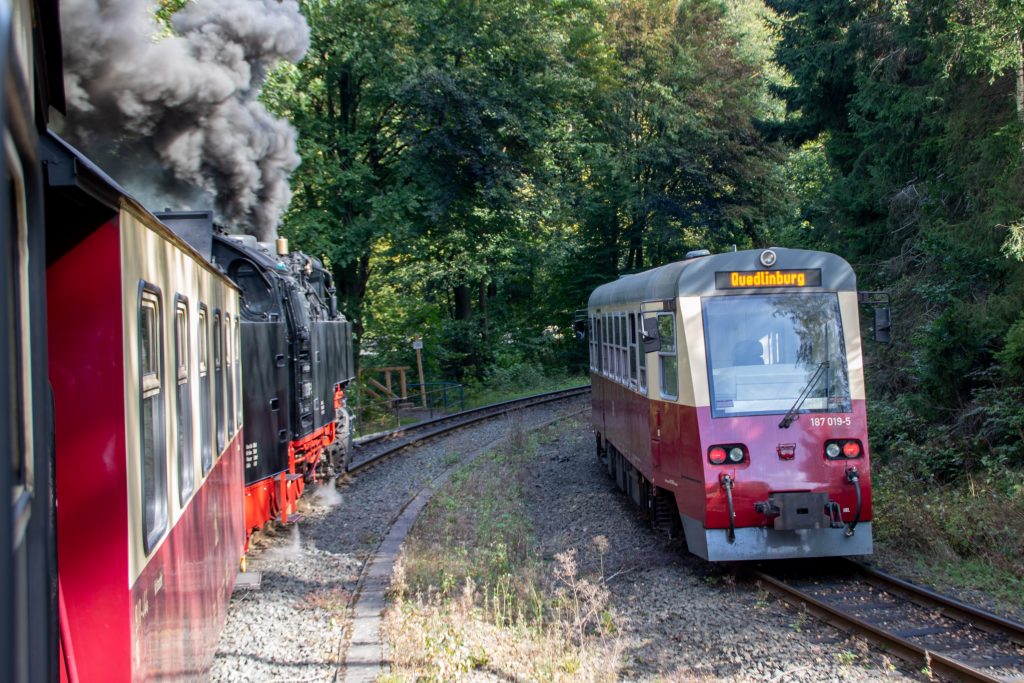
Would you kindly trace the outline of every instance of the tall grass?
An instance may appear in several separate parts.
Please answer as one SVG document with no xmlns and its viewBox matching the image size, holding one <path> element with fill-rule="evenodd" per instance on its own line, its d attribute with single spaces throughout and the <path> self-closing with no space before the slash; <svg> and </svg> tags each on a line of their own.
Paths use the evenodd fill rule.
<svg viewBox="0 0 1024 683">
<path fill-rule="evenodd" d="M 608 541 L 598 538 L 592 546 L 560 554 L 550 566 L 537 554 L 523 490 L 528 464 L 537 451 L 534 442 L 513 419 L 508 444 L 458 471 L 425 509 L 406 543 L 392 583 L 393 593 L 386 626 L 392 646 L 393 680 L 457 680 L 478 669 L 509 678 L 548 681 L 615 680 L 619 666 L 621 646 L 603 575 L 580 576 L 577 560 L 578 553 L 605 553 Z"/>
</svg>

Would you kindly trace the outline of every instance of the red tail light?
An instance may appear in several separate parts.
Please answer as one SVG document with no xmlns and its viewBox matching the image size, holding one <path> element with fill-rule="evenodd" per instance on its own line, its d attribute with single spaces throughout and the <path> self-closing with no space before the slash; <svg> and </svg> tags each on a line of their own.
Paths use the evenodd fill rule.
<svg viewBox="0 0 1024 683">
<path fill-rule="evenodd" d="M 858 441 L 847 441 L 843 446 L 843 453 L 846 457 L 851 458 L 858 457 L 861 453 L 861 447 Z"/>
<path fill-rule="evenodd" d="M 861 442 L 855 439 L 828 440 L 825 445 L 825 457 L 830 460 L 839 460 L 860 458 L 863 454 L 863 448 Z"/>
<path fill-rule="evenodd" d="M 719 465 L 725 462 L 727 455 L 726 450 L 721 447 L 714 447 L 709 450 L 709 461 L 713 464 Z"/>
</svg>

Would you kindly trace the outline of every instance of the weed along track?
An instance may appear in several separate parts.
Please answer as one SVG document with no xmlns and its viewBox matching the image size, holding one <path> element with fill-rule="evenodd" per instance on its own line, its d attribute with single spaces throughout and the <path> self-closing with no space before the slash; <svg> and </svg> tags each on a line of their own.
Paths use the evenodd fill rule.
<svg viewBox="0 0 1024 683">
<path fill-rule="evenodd" d="M 330 488 L 302 498 L 299 522 L 255 536 L 248 569 L 261 575 L 260 589 L 236 592 L 231 601 L 227 623 L 220 639 L 210 679 L 217 681 L 305 681 L 368 680 L 380 665 L 379 657 L 371 665 L 344 668 L 346 655 L 364 664 L 363 650 L 351 649 L 361 641 L 352 636 L 358 597 L 370 591 L 370 559 L 385 549 L 382 543 L 403 511 L 422 489 L 431 487 L 437 477 L 513 431 L 529 430 L 565 415 L 585 410 L 586 398 L 571 396 L 534 407 L 519 406 L 514 416 L 482 421 L 427 441 L 423 435 L 399 458 L 391 458 L 386 465 L 357 470 L 336 489 Z"/>
</svg>

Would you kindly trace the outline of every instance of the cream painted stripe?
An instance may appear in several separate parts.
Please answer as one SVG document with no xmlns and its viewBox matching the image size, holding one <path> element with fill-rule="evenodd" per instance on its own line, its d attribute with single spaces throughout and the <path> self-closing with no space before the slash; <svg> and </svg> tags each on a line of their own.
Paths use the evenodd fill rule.
<svg viewBox="0 0 1024 683">
<path fill-rule="evenodd" d="M 682 347 L 685 351 L 686 362 L 688 363 L 687 372 L 682 376 L 690 381 L 685 399 L 681 401 L 687 405 L 698 407 L 710 407 L 710 394 L 707 367 L 707 359 L 703 323 L 701 297 L 680 297 L 678 301 L 679 314 L 683 322 L 683 330 Z"/>
<path fill-rule="evenodd" d="M 863 375 L 863 358 L 859 318 L 859 304 L 856 292 L 838 292 L 839 304 L 847 358 L 851 398 L 855 400 L 865 400 L 866 393 Z"/>
<path fill-rule="evenodd" d="M 179 496 L 177 418 L 175 404 L 177 381 L 175 369 L 175 295 L 180 294 L 188 299 L 190 352 L 189 384 L 192 406 L 192 449 L 194 480 L 193 498 L 205 480 L 200 466 L 201 450 L 200 384 L 198 369 L 198 320 L 200 303 L 205 303 L 211 315 L 216 308 L 237 318 L 239 307 L 237 290 L 190 251 L 185 251 L 157 220 L 126 200 L 121 200 L 120 233 L 122 281 L 123 351 L 125 359 L 124 383 L 128 505 L 129 586 L 133 585 L 152 557 L 166 540 L 191 499 L 182 507 Z M 167 526 L 164 534 L 147 556 L 143 541 L 144 517 L 142 504 L 141 459 L 141 399 L 139 389 L 138 335 L 139 331 L 138 292 L 141 280 L 160 288 L 161 294 L 162 360 L 161 390 L 163 394 L 166 460 Z M 211 398 L 211 409 L 216 411 L 214 387 Z M 215 413 L 211 417 L 211 427 L 216 427 Z M 215 451 L 217 438 L 211 436 Z"/>
</svg>

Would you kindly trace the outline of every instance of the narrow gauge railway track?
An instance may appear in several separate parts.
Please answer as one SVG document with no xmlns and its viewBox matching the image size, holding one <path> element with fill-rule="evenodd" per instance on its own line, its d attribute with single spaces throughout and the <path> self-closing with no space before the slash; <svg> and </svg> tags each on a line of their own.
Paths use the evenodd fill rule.
<svg viewBox="0 0 1024 683">
<path fill-rule="evenodd" d="M 489 405 L 421 422 L 401 428 L 355 440 L 352 461 L 347 470 L 348 474 L 358 472 L 414 444 L 515 410 L 582 396 L 590 391 L 590 385 L 569 389 L 550 392 Z"/>
<path fill-rule="evenodd" d="M 805 606 L 810 613 L 846 631 L 855 633 L 919 667 L 925 667 L 942 678 L 953 680 L 1016 683 L 1024 682 L 1024 625 L 965 604 L 859 563 L 848 560 L 831 560 L 827 571 L 813 572 L 787 564 L 741 568 L 741 573 L 760 582 L 762 586 L 791 604 Z"/>
</svg>

